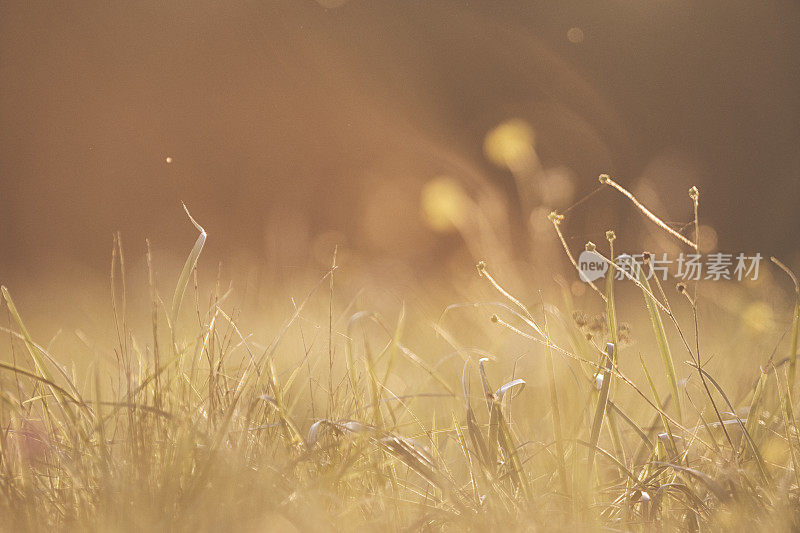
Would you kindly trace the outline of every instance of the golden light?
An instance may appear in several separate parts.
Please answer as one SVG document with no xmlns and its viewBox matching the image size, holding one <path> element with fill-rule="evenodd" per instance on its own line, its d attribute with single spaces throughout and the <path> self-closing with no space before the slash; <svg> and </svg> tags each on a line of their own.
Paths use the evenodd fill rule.
<svg viewBox="0 0 800 533">
<path fill-rule="evenodd" d="M 484 142 L 484 152 L 491 161 L 501 167 L 516 168 L 530 161 L 534 155 L 535 134 L 531 126 L 525 120 L 514 118 L 503 122 L 487 133 Z"/>
<path fill-rule="evenodd" d="M 426 224 L 435 231 L 444 233 L 454 231 L 465 220 L 469 201 L 468 197 L 459 182 L 452 178 L 445 176 L 440 176 L 430 181 L 424 185 L 421 194 L 421 208 Z"/>
<path fill-rule="evenodd" d="M 757 332 L 765 332 L 774 322 L 774 317 L 771 307 L 765 302 L 758 301 L 750 304 L 745 308 L 742 314 L 742 322 Z"/>
</svg>

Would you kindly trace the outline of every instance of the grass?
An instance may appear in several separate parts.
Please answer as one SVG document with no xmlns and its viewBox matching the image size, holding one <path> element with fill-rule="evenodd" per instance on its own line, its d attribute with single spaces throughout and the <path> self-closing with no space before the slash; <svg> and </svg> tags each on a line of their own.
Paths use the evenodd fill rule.
<svg viewBox="0 0 800 533">
<path fill-rule="evenodd" d="M 616 294 L 613 231 L 608 233 L 610 271 L 603 290 L 592 283 L 592 295 L 606 311 L 594 321 L 581 317 L 567 291 L 560 303 L 514 295 L 483 261 L 477 274 L 498 299 L 489 302 L 447 305 L 436 323 L 417 322 L 402 308 L 395 323 L 369 310 L 337 305 L 337 259 L 267 343 L 248 330 L 220 284 L 210 291 L 207 306 L 200 305 L 197 267 L 208 234 L 186 211 L 199 235 L 183 267 L 168 307 L 157 288 L 148 244 L 146 295 L 150 302 L 150 326 L 141 331 L 131 325 L 127 310 L 129 290 L 121 239 L 116 237 L 112 262 L 113 319 L 117 337 L 112 355 L 93 354 L 88 376 L 69 371 L 49 348 L 35 341 L 8 288 L 1 290 L 10 325 L 1 329 L 9 339 L 0 366 L 0 524 L 3 531 L 164 531 L 495 530 L 711 530 L 746 529 L 785 531 L 800 529 L 800 449 L 794 389 L 800 308 L 800 287 L 790 269 L 775 259 L 794 284 L 795 303 L 787 315 L 788 349 L 778 342 L 775 353 L 757 353 L 758 341 L 721 356 L 731 361 L 759 360 L 762 372 L 750 377 L 735 370 L 717 378 L 709 370 L 709 354 L 729 349 L 702 346 L 698 304 L 704 291 L 682 287 L 672 303 L 656 277 L 655 289 L 644 274 L 647 259 L 628 278 L 644 299 L 644 307 Z M 665 224 L 619 184 L 605 175 L 600 181 L 624 194 L 655 226 L 696 251 L 694 242 Z M 639 318 L 653 331 L 634 348 L 620 319 Z M 551 213 L 555 239 L 577 267 L 561 230 L 565 215 Z M 314 321 L 314 302 L 325 297 L 321 315 Z M 194 308 L 184 301 L 194 278 Z M 699 193 L 693 187 L 695 234 Z M 658 359 L 664 372 L 652 372 Z"/>
</svg>

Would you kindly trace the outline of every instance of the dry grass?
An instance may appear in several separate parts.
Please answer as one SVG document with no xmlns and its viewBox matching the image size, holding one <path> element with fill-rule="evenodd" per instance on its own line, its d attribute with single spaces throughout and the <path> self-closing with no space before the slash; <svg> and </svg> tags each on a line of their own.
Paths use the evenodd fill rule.
<svg viewBox="0 0 800 533">
<path fill-rule="evenodd" d="M 336 260 L 269 343 L 261 346 L 236 318 L 237 312 L 218 285 L 206 306 L 184 302 L 207 234 L 193 219 L 200 234 L 166 306 L 150 272 L 148 293 L 152 306 L 150 331 L 135 332 L 128 322 L 125 263 L 120 240 L 115 243 L 112 280 L 117 341 L 111 365 L 96 358 L 89 376 L 75 376 L 31 336 L 9 290 L 1 289 L 9 319 L 7 351 L 0 366 L 0 527 L 7 531 L 77 530 L 108 531 L 523 530 L 652 530 L 797 529 L 800 444 L 795 416 L 794 389 L 800 290 L 786 343 L 771 353 L 755 353 L 757 343 L 723 355 L 734 364 L 749 359 L 761 363 L 761 375 L 744 376 L 735 369 L 719 378 L 706 369 L 708 354 L 722 351 L 702 345 L 695 286 L 670 300 L 659 282 L 655 287 L 642 275 L 631 277 L 644 301 L 618 298 L 610 275 L 598 298 L 606 313 L 598 320 L 585 320 L 567 292 L 557 306 L 532 293 L 516 298 L 484 262 L 477 269 L 499 300 L 484 304 L 447 306 L 437 323 L 417 323 L 402 310 L 392 323 L 376 313 L 334 303 Z M 640 317 L 653 327 L 640 330 L 652 352 L 632 348 L 620 317 Z M 328 300 L 311 343 L 302 326 L 313 313 L 308 304 L 323 295 Z M 563 216 L 552 215 L 561 244 L 569 251 L 559 228 Z M 461 339 L 486 338 L 485 349 Z M 644 210 L 646 217 L 664 225 L 652 212 Z"/>
</svg>

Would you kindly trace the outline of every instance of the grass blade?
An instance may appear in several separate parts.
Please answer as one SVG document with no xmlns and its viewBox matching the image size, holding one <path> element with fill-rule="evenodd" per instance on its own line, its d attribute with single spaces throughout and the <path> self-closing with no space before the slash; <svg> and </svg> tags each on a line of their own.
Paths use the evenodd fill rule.
<svg viewBox="0 0 800 533">
<path fill-rule="evenodd" d="M 612 373 L 611 371 L 615 354 L 615 348 L 613 343 L 607 343 L 604 361 L 602 377 L 603 378 L 591 427 L 587 461 L 587 480 L 591 480 L 594 464 L 595 454 L 598 447 L 599 438 L 602 425 L 605 416 L 607 405 Z"/>
<path fill-rule="evenodd" d="M 643 287 L 642 291 L 648 311 L 667 378 L 670 385 L 676 411 L 676 419 L 682 423 L 681 397 L 678 387 L 674 362 L 666 335 L 660 312 L 652 295 L 653 293 L 646 275 L 638 262 L 632 261 L 636 270 L 636 274 Z"/>
<path fill-rule="evenodd" d="M 189 282 L 191 274 L 197 263 L 198 259 L 206 241 L 207 233 L 203 227 L 199 225 L 191 215 L 185 204 L 182 205 L 191 222 L 200 233 L 184 265 L 178 280 L 172 301 L 171 314 L 173 337 L 174 342 L 178 315 L 183 297 Z"/>
</svg>

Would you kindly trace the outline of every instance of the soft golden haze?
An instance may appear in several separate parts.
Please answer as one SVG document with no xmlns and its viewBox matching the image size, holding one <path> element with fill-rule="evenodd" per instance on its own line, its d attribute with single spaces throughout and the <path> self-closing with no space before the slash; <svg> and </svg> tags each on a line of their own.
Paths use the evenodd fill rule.
<svg viewBox="0 0 800 533">
<path fill-rule="evenodd" d="M 797 357 L 800 352 L 800 156 L 799 4 L 792 0 L 620 0 L 375 2 L 366 0 L 0 2 L 0 532 L 254 531 L 800 531 L 800 431 L 798 427 Z"/>
</svg>

